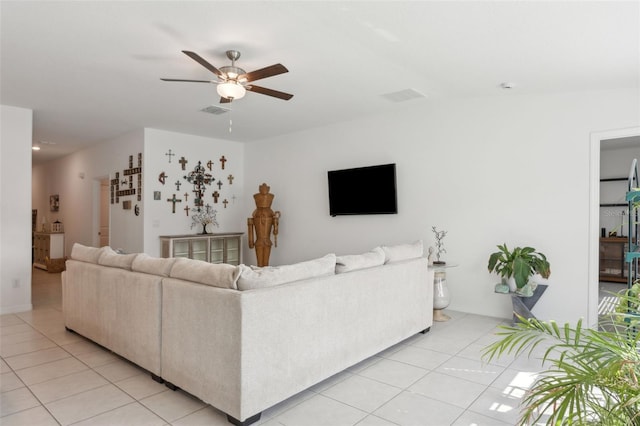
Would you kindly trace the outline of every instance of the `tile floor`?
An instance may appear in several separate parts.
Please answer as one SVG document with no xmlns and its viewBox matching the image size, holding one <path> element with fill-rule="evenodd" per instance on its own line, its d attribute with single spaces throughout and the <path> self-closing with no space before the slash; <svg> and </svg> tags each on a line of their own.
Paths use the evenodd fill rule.
<svg viewBox="0 0 640 426">
<path fill-rule="evenodd" d="M 480 350 L 494 339 L 492 332 L 505 320 L 447 311 L 452 318 L 449 322 L 436 323 L 426 335 L 417 335 L 265 411 L 258 425 L 313 426 L 359 425 L 463 426 L 482 425 L 495 426 L 516 424 L 519 401 L 541 367 L 539 360 L 508 358 L 489 364 L 480 361 Z M 172 391 L 153 381 L 145 371 L 83 338 L 64 330 L 61 308 L 60 275 L 34 270 L 32 290 L 33 311 L 0 316 L 0 422 L 3 426 L 22 425 L 230 425 L 222 413 L 182 391 Z"/>
</svg>

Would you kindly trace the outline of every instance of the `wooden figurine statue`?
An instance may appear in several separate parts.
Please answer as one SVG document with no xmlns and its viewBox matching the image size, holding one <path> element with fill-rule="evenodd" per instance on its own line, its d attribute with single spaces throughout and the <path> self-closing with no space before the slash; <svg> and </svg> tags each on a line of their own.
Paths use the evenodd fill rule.
<svg viewBox="0 0 640 426">
<path fill-rule="evenodd" d="M 248 242 L 251 249 L 255 248 L 258 267 L 268 266 L 272 243 L 270 237 L 272 230 L 274 235 L 275 245 L 277 248 L 278 223 L 279 225 L 280 212 L 271 210 L 271 205 L 275 194 L 269 193 L 270 187 L 264 182 L 259 188 L 259 193 L 254 194 L 256 208 L 252 214 L 252 217 L 247 219 L 248 227 Z"/>
</svg>

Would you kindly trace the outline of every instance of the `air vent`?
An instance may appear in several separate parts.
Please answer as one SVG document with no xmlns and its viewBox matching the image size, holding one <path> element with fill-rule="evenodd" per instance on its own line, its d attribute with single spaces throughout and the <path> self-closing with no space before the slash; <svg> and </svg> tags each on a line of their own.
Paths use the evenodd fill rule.
<svg viewBox="0 0 640 426">
<path fill-rule="evenodd" d="M 220 115 L 230 111 L 230 109 L 228 109 L 213 105 L 201 109 L 202 113 L 203 112 L 216 115 Z"/>
<path fill-rule="evenodd" d="M 418 98 L 424 98 L 425 96 L 415 90 L 411 89 L 406 89 L 401 91 L 384 94 L 381 96 L 387 99 L 394 102 L 402 102 Z"/>
</svg>

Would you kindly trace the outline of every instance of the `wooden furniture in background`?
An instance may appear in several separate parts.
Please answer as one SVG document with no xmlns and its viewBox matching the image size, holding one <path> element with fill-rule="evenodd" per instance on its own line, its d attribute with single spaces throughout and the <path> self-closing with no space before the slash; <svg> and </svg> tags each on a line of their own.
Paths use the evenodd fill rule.
<svg viewBox="0 0 640 426">
<path fill-rule="evenodd" d="M 34 267 L 46 270 L 48 269 L 46 259 L 60 259 L 64 258 L 64 233 L 34 232 Z"/>
<path fill-rule="evenodd" d="M 189 235 L 160 236 L 161 244 L 161 256 L 165 258 L 172 257 L 181 257 L 205 261 L 211 263 L 225 263 L 235 265 L 239 265 L 242 261 L 240 240 L 242 233 L 236 232 L 234 233 L 221 233 Z"/>
<path fill-rule="evenodd" d="M 599 281 L 627 283 L 627 273 L 625 261 L 625 252 L 628 251 L 628 239 L 623 237 L 608 237 L 606 238 L 600 238 L 599 265 Z"/>
</svg>

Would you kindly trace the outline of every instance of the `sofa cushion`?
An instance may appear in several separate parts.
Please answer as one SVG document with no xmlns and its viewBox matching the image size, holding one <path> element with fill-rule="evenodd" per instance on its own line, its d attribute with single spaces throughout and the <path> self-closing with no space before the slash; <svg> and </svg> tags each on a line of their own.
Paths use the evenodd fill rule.
<svg viewBox="0 0 640 426">
<path fill-rule="evenodd" d="M 137 255 L 137 253 L 129 254 L 120 254 L 115 251 L 106 245 L 105 247 L 101 248 L 101 253 L 98 259 L 98 264 L 105 266 L 113 267 L 127 270 L 131 270 L 132 263 Z"/>
<path fill-rule="evenodd" d="M 174 258 L 158 258 L 150 256 L 145 253 L 139 253 L 132 262 L 131 268 L 133 271 L 162 276 L 169 277 L 170 272 L 176 259 Z"/>
<path fill-rule="evenodd" d="M 385 263 L 393 262 L 410 259 L 421 257 L 423 256 L 423 242 L 419 240 L 413 243 L 390 246 L 381 246 L 385 254 Z"/>
<path fill-rule="evenodd" d="M 336 259 L 336 273 L 341 273 L 383 265 L 385 261 L 385 254 L 381 247 L 377 247 L 368 252 L 363 254 L 338 256 Z"/>
<path fill-rule="evenodd" d="M 71 255 L 71 259 L 91 263 L 98 263 L 98 260 L 103 251 L 101 248 L 92 247 L 83 245 L 78 243 L 74 243 L 72 247 Z"/>
<path fill-rule="evenodd" d="M 237 289 L 237 283 L 240 269 L 236 266 L 227 264 L 213 264 L 203 261 L 184 258 L 177 258 L 174 262 L 168 277 L 176 278 L 221 288 Z"/>
<path fill-rule="evenodd" d="M 290 265 L 285 265 L 274 267 L 269 266 L 265 267 L 251 267 L 244 265 L 240 265 L 240 276 L 238 280 L 238 290 L 246 290 L 269 287 L 291 282 L 317 277 L 321 277 L 335 274 L 336 260 L 335 254 L 328 254 L 323 257 Z"/>
</svg>

